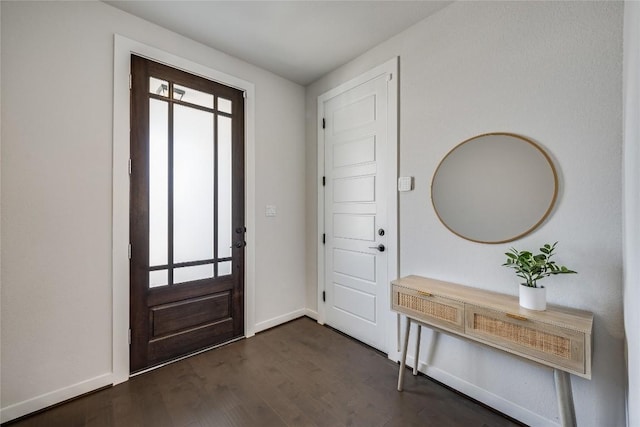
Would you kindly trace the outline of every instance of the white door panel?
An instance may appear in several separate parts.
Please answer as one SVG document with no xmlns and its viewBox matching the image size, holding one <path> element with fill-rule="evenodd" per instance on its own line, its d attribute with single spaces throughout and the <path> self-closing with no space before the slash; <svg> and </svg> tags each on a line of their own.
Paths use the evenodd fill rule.
<svg viewBox="0 0 640 427">
<path fill-rule="evenodd" d="M 371 294 L 375 294 L 376 287 L 376 283 L 371 281 L 365 280 L 335 272 L 332 278 L 332 282 L 352 289 L 357 290 L 363 293 Z"/>
<path fill-rule="evenodd" d="M 378 245 L 377 241 L 370 242 L 359 240 L 339 238 L 334 237 L 332 245 L 334 249 L 337 249 L 362 253 L 373 255 L 375 255 L 378 253 L 377 246 Z"/>
<path fill-rule="evenodd" d="M 335 203 L 350 202 L 375 202 L 375 176 L 365 176 L 363 177 L 351 177 L 335 179 L 333 181 L 333 200 Z"/>
<path fill-rule="evenodd" d="M 375 136 L 371 135 L 364 138 L 335 144 L 333 152 L 333 167 L 337 168 L 345 166 L 350 166 L 367 163 L 375 161 Z"/>
<path fill-rule="evenodd" d="M 342 203 L 338 204 L 335 204 L 334 210 L 334 214 L 360 214 L 364 215 L 368 214 L 371 215 L 376 215 L 376 208 L 375 204 L 371 203 Z"/>
<path fill-rule="evenodd" d="M 387 271 L 387 252 L 378 250 L 378 245 L 385 245 L 387 237 L 384 233 L 380 235 L 377 230 L 386 228 L 387 212 L 385 188 L 380 184 L 386 180 L 386 147 L 388 136 L 387 74 L 347 90 L 325 101 L 324 162 L 326 181 L 324 200 L 324 216 L 326 236 L 325 253 L 325 282 L 323 286 L 326 291 L 326 323 L 378 349 L 385 351 L 385 332 L 381 313 L 390 309 L 381 303 L 386 300 L 389 289 Z"/>
<path fill-rule="evenodd" d="M 365 125 L 374 123 L 376 118 L 376 103 L 375 94 L 370 94 L 364 98 L 353 101 L 349 99 L 341 103 L 327 116 L 333 121 L 332 131 L 332 135 L 336 135 Z"/>
<path fill-rule="evenodd" d="M 376 317 L 375 296 L 368 293 L 364 293 L 357 290 L 334 283 L 333 290 L 335 308 L 360 319 L 352 319 L 355 321 L 362 320 L 375 324 Z"/>
<path fill-rule="evenodd" d="M 351 213 L 341 213 L 339 214 L 334 214 L 333 219 L 334 237 L 364 241 L 368 243 L 375 241 L 376 237 L 375 230 L 375 216 L 371 215 L 366 215 Z"/>
<path fill-rule="evenodd" d="M 376 254 L 371 254 L 334 248 L 333 265 L 334 272 L 360 279 L 375 282 L 376 278 L 376 273 L 375 269 L 376 263 Z"/>
<path fill-rule="evenodd" d="M 333 178 L 337 179 L 354 177 L 369 176 L 375 176 L 377 172 L 377 165 L 374 163 L 370 163 L 365 165 L 358 165 L 347 167 L 334 168 L 333 173 Z"/>
</svg>

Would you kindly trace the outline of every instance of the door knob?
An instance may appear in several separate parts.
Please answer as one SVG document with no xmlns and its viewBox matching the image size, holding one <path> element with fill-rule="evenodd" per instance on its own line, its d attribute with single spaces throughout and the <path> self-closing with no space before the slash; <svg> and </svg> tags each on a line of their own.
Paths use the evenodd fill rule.
<svg viewBox="0 0 640 427">
<path fill-rule="evenodd" d="M 246 246 L 246 242 L 244 241 L 238 241 L 233 245 L 237 248 L 244 248 L 242 247 Z"/>
<path fill-rule="evenodd" d="M 371 249 L 376 249 L 381 252 L 384 252 L 385 250 L 385 246 L 382 244 L 377 245 L 379 246 L 368 247 Z"/>
</svg>

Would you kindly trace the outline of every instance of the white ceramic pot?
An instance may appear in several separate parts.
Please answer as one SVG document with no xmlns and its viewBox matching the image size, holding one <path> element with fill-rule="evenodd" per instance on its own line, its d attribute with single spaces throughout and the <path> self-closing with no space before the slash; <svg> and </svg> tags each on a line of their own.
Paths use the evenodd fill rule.
<svg viewBox="0 0 640 427">
<path fill-rule="evenodd" d="M 546 310 L 546 288 L 540 287 L 535 288 L 524 285 L 520 285 L 519 300 L 520 306 L 527 309 L 533 310 L 542 311 Z"/>
</svg>

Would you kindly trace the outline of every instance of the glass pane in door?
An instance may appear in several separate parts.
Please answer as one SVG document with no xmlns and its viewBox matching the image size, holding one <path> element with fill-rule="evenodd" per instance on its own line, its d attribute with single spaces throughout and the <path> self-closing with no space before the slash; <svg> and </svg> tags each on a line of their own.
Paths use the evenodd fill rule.
<svg viewBox="0 0 640 427">
<path fill-rule="evenodd" d="M 151 77 L 150 76 L 149 81 L 149 91 L 154 94 L 166 97 L 168 96 L 168 87 L 169 85 L 167 81 Z"/>
<path fill-rule="evenodd" d="M 214 254 L 214 117 L 212 113 L 174 104 L 173 143 L 173 210 L 174 214 L 173 229 L 174 263 L 213 259 Z"/>
<path fill-rule="evenodd" d="M 165 268 L 165 270 L 155 270 L 149 272 L 149 287 L 152 288 L 162 286 L 166 286 L 168 283 L 168 272 Z"/>
<path fill-rule="evenodd" d="M 174 99 L 181 101 L 190 103 L 202 106 L 202 107 L 213 108 L 214 100 L 214 95 L 176 84 L 174 87 Z"/>
<path fill-rule="evenodd" d="M 168 105 L 165 101 L 150 99 L 149 104 L 149 266 L 155 266 L 166 265 L 168 261 Z M 156 286 L 168 284 L 165 274 L 164 282 L 160 277 L 156 276 L 154 282 Z"/>
<path fill-rule="evenodd" d="M 218 110 L 225 113 L 231 114 L 232 112 L 232 101 L 222 98 L 218 98 Z"/>
<path fill-rule="evenodd" d="M 178 284 L 196 280 L 205 279 L 213 277 L 214 273 L 213 268 L 213 264 L 204 264 L 206 265 L 201 265 L 175 268 L 174 273 L 174 283 Z"/>
<path fill-rule="evenodd" d="M 231 168 L 232 164 L 231 123 L 232 119 L 227 117 L 218 116 L 218 186 L 218 257 L 221 258 L 231 257 L 232 233 L 232 172 Z"/>
<path fill-rule="evenodd" d="M 218 263 L 218 276 L 223 276 L 232 274 L 231 273 L 231 261 L 227 261 L 223 262 Z"/>
</svg>

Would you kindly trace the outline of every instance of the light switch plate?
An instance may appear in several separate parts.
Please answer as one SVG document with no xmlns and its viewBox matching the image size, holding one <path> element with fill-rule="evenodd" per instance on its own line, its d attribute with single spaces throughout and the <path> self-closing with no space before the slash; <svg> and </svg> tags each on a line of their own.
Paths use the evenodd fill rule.
<svg viewBox="0 0 640 427">
<path fill-rule="evenodd" d="M 399 177 L 398 180 L 398 191 L 403 192 L 409 191 L 413 190 L 414 185 L 413 184 L 413 177 L 409 176 L 405 177 Z"/>
<path fill-rule="evenodd" d="M 266 205 L 265 210 L 265 216 L 268 217 L 275 217 L 277 212 L 276 207 L 275 205 Z"/>
</svg>

